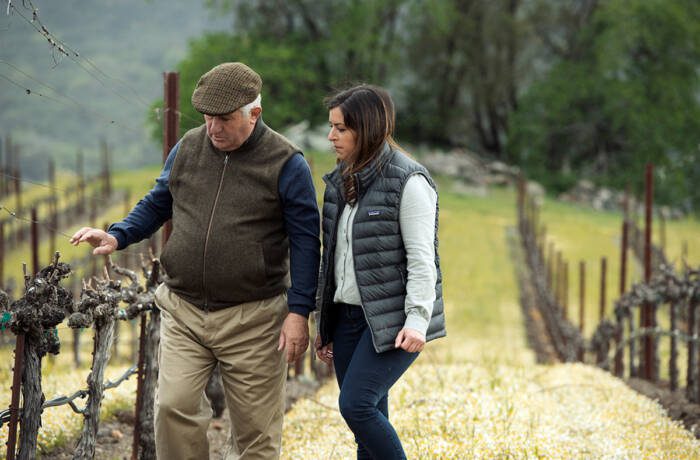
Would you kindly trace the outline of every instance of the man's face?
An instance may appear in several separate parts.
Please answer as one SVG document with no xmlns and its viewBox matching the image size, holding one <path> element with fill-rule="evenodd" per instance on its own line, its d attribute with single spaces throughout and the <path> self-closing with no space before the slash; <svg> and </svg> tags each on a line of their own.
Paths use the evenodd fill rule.
<svg viewBox="0 0 700 460">
<path fill-rule="evenodd" d="M 251 112 L 250 116 L 244 115 L 240 109 L 228 114 L 214 116 L 210 115 L 204 115 L 207 133 L 214 147 L 222 151 L 231 151 L 236 149 L 242 145 L 249 137 L 261 112 L 261 108 L 254 108 Z"/>
</svg>

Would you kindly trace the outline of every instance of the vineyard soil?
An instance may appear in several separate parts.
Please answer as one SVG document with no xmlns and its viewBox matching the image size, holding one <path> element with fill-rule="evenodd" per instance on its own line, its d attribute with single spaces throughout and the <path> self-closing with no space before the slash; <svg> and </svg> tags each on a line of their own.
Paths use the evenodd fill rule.
<svg viewBox="0 0 700 460">
<path fill-rule="evenodd" d="M 111 419 L 100 424 L 95 451 L 95 458 L 107 460 L 130 460 L 133 438 L 133 412 L 119 412 Z M 208 435 L 210 446 L 210 460 L 223 460 L 223 448 L 227 440 L 229 425 L 228 411 L 226 409 L 220 418 L 212 419 L 208 431 Z M 302 378 L 289 380 L 287 386 L 286 411 L 288 411 L 297 399 L 312 396 L 318 387 L 320 383 L 307 379 Z M 62 447 L 40 456 L 41 460 L 69 460 L 73 458 L 74 447 L 78 439 L 70 439 Z"/>
<path fill-rule="evenodd" d="M 558 360 L 546 330 L 546 326 L 538 310 L 535 306 L 537 301 L 535 291 L 529 278 L 522 259 L 522 254 L 518 248 L 510 247 L 515 257 L 516 271 L 521 289 L 521 306 L 525 323 L 528 343 L 535 353 L 538 363 L 553 363 Z M 672 419 L 680 421 L 686 429 L 692 433 L 696 438 L 700 439 L 700 404 L 690 403 L 681 391 L 669 391 L 667 382 L 663 382 L 659 385 L 655 385 L 642 379 L 630 378 L 625 381 L 630 387 L 639 393 L 659 403 Z"/>
<path fill-rule="evenodd" d="M 626 381 L 628 385 L 636 391 L 659 403 L 667 412 L 670 417 L 683 423 L 684 427 L 692 433 L 696 438 L 700 439 L 700 404 L 695 404 L 688 401 L 682 392 L 682 390 L 673 392 L 666 388 L 654 385 L 644 380 L 635 378 L 631 378 Z"/>
</svg>

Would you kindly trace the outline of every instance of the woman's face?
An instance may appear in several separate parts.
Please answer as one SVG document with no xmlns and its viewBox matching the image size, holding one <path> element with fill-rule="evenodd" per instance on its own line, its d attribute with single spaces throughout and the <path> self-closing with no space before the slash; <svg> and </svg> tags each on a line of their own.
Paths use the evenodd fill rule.
<svg viewBox="0 0 700 460">
<path fill-rule="evenodd" d="M 357 136 L 355 131 L 346 127 L 343 114 L 340 108 L 336 107 L 329 110 L 329 122 L 330 130 L 327 139 L 331 142 L 336 153 L 337 159 L 351 165 L 357 155 L 356 140 Z"/>
</svg>

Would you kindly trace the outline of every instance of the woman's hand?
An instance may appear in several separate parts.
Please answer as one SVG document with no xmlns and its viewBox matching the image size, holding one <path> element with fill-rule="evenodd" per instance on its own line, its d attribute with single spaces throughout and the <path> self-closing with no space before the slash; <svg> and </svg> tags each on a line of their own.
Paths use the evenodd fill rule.
<svg viewBox="0 0 700 460">
<path fill-rule="evenodd" d="M 324 346 L 321 346 L 321 339 L 320 334 L 315 337 L 314 344 L 317 356 L 320 360 L 331 366 L 333 358 L 333 349 L 332 342 Z"/>
<path fill-rule="evenodd" d="M 426 341 L 425 335 L 411 328 L 403 328 L 399 332 L 395 341 L 395 348 L 400 348 L 408 352 L 414 353 L 422 351 Z"/>
</svg>

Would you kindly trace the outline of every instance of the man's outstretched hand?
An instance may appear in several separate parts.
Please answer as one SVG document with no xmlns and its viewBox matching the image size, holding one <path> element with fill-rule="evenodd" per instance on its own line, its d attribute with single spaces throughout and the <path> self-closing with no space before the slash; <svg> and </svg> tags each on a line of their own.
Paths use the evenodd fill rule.
<svg viewBox="0 0 700 460">
<path fill-rule="evenodd" d="M 115 237 L 102 230 L 89 227 L 83 227 L 73 235 L 69 241 L 72 244 L 76 246 L 83 242 L 87 242 L 94 247 L 93 254 L 96 255 L 108 255 L 112 253 L 117 249 L 118 243 Z"/>
</svg>

